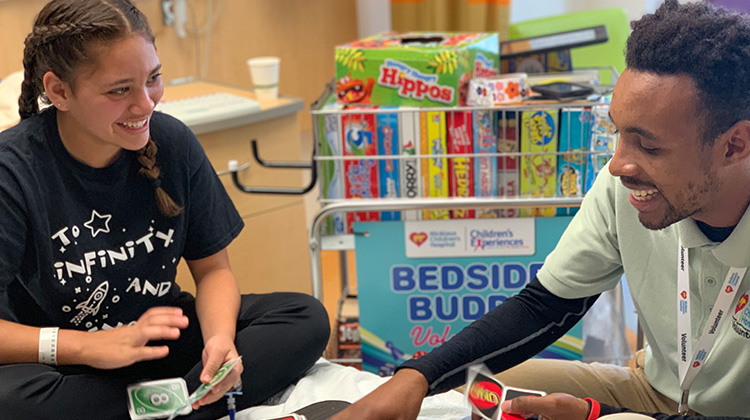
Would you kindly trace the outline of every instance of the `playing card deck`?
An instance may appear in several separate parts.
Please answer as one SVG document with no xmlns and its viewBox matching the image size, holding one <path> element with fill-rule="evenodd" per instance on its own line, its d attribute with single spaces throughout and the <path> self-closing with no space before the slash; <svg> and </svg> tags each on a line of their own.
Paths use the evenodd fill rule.
<svg viewBox="0 0 750 420">
<path fill-rule="evenodd" d="M 130 416 L 132 420 L 142 420 L 164 418 L 174 419 L 178 416 L 189 414 L 192 410 L 192 404 L 202 398 L 228 375 L 234 366 L 241 361 L 241 356 L 223 364 L 214 375 L 209 383 L 200 385 L 192 394 L 188 395 L 187 384 L 183 378 L 174 378 L 143 382 L 132 384 L 127 387 Z"/>
</svg>

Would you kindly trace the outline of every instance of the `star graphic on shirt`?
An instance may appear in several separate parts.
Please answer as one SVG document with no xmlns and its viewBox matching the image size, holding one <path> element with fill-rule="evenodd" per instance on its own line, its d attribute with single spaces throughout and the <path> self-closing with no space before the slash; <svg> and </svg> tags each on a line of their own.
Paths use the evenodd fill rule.
<svg viewBox="0 0 750 420">
<path fill-rule="evenodd" d="M 92 210 L 92 216 L 89 221 L 84 223 L 84 226 L 88 227 L 91 231 L 93 237 L 96 237 L 98 233 L 102 232 L 105 233 L 109 233 L 110 231 L 108 224 L 112 216 L 110 215 L 100 215 L 96 210 Z"/>
</svg>

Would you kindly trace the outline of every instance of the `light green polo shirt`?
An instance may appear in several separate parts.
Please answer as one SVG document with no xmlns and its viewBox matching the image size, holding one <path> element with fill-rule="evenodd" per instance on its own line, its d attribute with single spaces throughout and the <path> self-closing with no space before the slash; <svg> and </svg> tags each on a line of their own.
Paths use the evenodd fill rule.
<svg viewBox="0 0 750 420">
<path fill-rule="evenodd" d="M 538 275 L 539 280 L 552 293 L 565 298 L 577 298 L 599 293 L 615 287 L 624 271 L 647 342 L 645 374 L 654 388 L 675 401 L 679 400 L 677 322 L 677 258 L 679 237 L 689 250 L 691 302 L 692 349 L 696 348 L 701 333 L 730 267 L 750 267 L 750 210 L 746 212 L 737 227 L 723 243 L 715 243 L 706 238 L 690 217 L 659 231 L 648 230 L 639 223 L 637 211 L 629 202 L 629 192 L 616 177 L 610 174 L 607 166 L 598 176 L 593 187 L 555 249 L 548 257 Z M 689 403 L 690 408 L 705 415 L 720 416 L 750 415 L 750 305 L 746 305 L 750 281 L 746 278 L 742 282 L 715 344 L 691 389 Z"/>
</svg>

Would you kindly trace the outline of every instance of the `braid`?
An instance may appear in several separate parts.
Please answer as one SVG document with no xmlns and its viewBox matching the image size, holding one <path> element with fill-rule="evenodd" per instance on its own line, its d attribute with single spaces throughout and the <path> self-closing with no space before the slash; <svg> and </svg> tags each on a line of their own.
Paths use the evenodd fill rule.
<svg viewBox="0 0 750 420">
<path fill-rule="evenodd" d="M 183 208 L 175 203 L 165 190 L 161 186 L 161 182 L 159 178 L 160 170 L 156 165 L 156 159 L 157 147 L 154 141 L 149 139 L 148 143 L 136 153 L 137 159 L 142 166 L 139 170 L 139 174 L 143 175 L 150 180 L 155 189 L 156 201 L 159 212 L 168 217 L 172 217 L 176 216 L 182 212 Z"/>
<path fill-rule="evenodd" d="M 18 101 L 19 109 L 19 114 L 22 120 L 38 113 L 38 107 L 37 98 L 41 95 L 40 89 L 42 85 L 41 81 L 35 73 L 36 67 L 36 50 L 37 46 L 34 41 L 34 34 L 29 34 L 26 39 L 23 59 L 24 75 L 24 79 L 21 86 L 21 94 Z"/>
<path fill-rule="evenodd" d="M 61 80 L 75 87 L 77 72 L 82 66 L 96 64 L 96 54 L 91 49 L 93 44 L 111 42 L 137 33 L 153 43 L 154 38 L 145 16 L 128 0 L 52 0 L 37 14 L 32 31 L 25 40 L 23 64 L 24 68 L 24 79 L 19 100 L 19 114 L 23 120 L 39 113 L 39 101 L 44 104 L 50 104 L 44 92 L 43 77 L 48 72 L 52 72 Z"/>
</svg>

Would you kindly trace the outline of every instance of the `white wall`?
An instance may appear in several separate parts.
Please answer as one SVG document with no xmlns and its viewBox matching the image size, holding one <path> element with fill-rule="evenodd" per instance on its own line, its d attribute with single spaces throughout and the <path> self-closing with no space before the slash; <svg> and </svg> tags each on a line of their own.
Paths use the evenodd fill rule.
<svg viewBox="0 0 750 420">
<path fill-rule="evenodd" d="M 382 32 L 386 32 L 391 30 L 391 15 L 390 0 L 356 0 L 357 18 L 357 22 L 359 39 L 375 35 Z"/>
</svg>

